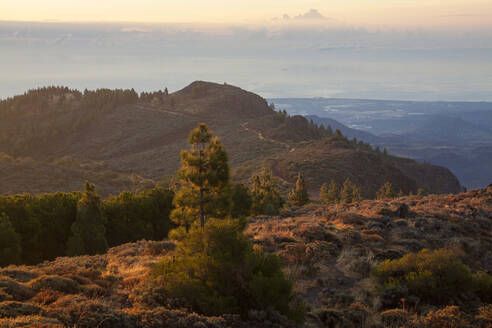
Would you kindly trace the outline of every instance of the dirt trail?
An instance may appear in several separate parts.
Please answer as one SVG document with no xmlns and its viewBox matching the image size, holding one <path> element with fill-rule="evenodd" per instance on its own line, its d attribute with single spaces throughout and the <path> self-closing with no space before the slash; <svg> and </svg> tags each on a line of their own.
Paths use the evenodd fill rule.
<svg viewBox="0 0 492 328">
<path fill-rule="evenodd" d="M 241 128 L 246 131 L 252 132 L 256 134 L 257 134 L 259 140 L 272 142 L 273 143 L 279 144 L 287 148 L 287 149 L 291 149 L 291 146 L 287 143 L 283 142 L 270 138 L 264 136 L 261 131 L 257 131 L 253 129 L 248 127 L 248 122 L 243 122 L 245 123 L 241 123 Z"/>
</svg>

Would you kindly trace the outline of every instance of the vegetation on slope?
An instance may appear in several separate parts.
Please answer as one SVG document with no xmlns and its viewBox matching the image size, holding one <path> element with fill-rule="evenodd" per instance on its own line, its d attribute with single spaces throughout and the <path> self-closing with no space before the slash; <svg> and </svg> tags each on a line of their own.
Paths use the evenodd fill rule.
<svg viewBox="0 0 492 328">
<path fill-rule="evenodd" d="M 93 190 L 89 190 L 89 195 L 80 192 L 33 195 L 27 194 L 8 196 L 0 196 L 0 212 L 1 221 L 4 226 L 5 240 L 13 240 L 1 246 L 0 252 L 5 252 L 5 256 L 0 257 L 4 265 L 12 263 L 34 264 L 68 254 L 69 238 L 75 233 L 82 233 L 87 226 L 84 197 L 97 198 Z M 172 206 L 173 192 L 165 189 L 153 189 L 138 193 L 123 192 L 119 195 L 104 199 L 99 204 L 98 200 L 91 210 L 101 214 L 100 222 L 105 222 L 103 227 L 99 227 L 106 232 L 100 236 L 110 247 L 142 239 L 159 240 L 165 237 L 172 225 L 169 216 Z M 90 254 L 92 252 L 85 248 L 72 253 Z M 92 238 L 94 234 L 90 231 L 87 238 Z M 18 242 L 19 248 L 13 246 Z M 84 245 L 91 244 L 87 240 Z M 93 228 L 91 223 L 88 228 Z M 92 216 L 87 219 L 92 220 Z"/>
<path fill-rule="evenodd" d="M 187 233 L 179 232 L 172 235 L 177 238 L 178 245 L 175 251 L 163 259 L 152 269 L 152 275 L 155 282 L 162 290 L 165 298 L 172 298 L 185 300 L 187 305 L 194 311 L 207 315 L 218 315 L 230 313 L 238 313 L 244 318 L 248 318 L 248 314 L 253 310 L 260 311 L 266 309 L 272 309 L 293 319 L 302 320 L 302 307 L 292 308 L 291 303 L 294 297 L 292 293 L 292 285 L 285 277 L 281 269 L 281 264 L 277 256 L 271 254 L 266 256 L 261 250 L 254 249 L 251 242 L 243 233 L 246 221 L 230 219 L 223 220 L 217 219 L 209 219 L 203 229 L 198 223 Z"/>
<path fill-rule="evenodd" d="M 492 215 L 492 188 L 453 195 L 407 196 L 395 199 L 368 200 L 348 205 L 324 205 L 310 204 L 291 213 L 283 211 L 281 217 L 260 218 L 251 220 L 246 232 L 265 254 L 277 254 L 285 266 L 283 270 L 286 276 L 293 280 L 293 291 L 302 298 L 309 308 L 305 327 L 403 327 L 424 328 L 451 327 L 486 327 L 492 323 L 492 304 L 478 292 L 491 284 L 482 275 L 480 287 L 472 287 L 462 295 L 454 298 L 453 305 L 428 305 L 423 297 L 419 302 L 404 288 L 384 287 L 370 275 L 371 269 L 386 260 L 397 259 L 424 249 L 448 249 L 427 254 L 450 257 L 451 268 L 466 265 L 476 277 L 479 271 L 492 271 L 491 237 Z M 71 258 L 63 257 L 34 266 L 12 266 L 0 269 L 0 325 L 11 327 L 45 325 L 55 327 L 119 327 L 291 327 L 291 324 L 268 310 L 250 311 L 245 319 L 227 315 L 212 317 L 195 314 L 186 309 L 186 303 L 164 297 L 161 290 L 146 284 L 155 266 L 162 268 L 163 258 L 179 254 L 179 242 L 165 241 L 155 242 L 141 241 L 112 248 L 106 254 Z M 409 206 L 409 212 L 402 217 L 396 214 L 402 204 Z"/>
<path fill-rule="evenodd" d="M 318 205 L 314 203 L 290 212 L 284 210 L 280 216 L 267 219 L 258 219 L 250 223 L 247 232 L 264 251 L 276 253 L 286 265 L 285 272 L 295 281 L 294 289 L 306 302 L 310 311 L 307 324 L 312 327 L 435 327 L 484 327 L 492 322 L 489 308 L 492 265 L 491 239 L 492 215 L 492 187 L 455 195 L 406 196 L 393 199 L 367 200 L 350 204 Z"/>
<path fill-rule="evenodd" d="M 233 180 L 245 183 L 250 176 L 265 164 L 269 165 L 275 176 L 279 177 L 286 190 L 295 183 L 299 171 L 303 174 L 312 192 L 320 187 L 323 182 L 334 179 L 340 184 L 348 177 L 360 187 L 365 197 L 372 196 L 387 179 L 398 189 L 402 188 L 407 193 L 422 187 L 432 192 L 460 192 L 460 187 L 455 177 L 447 170 L 378 153 L 365 143 L 346 139 L 341 134 L 322 128 L 300 116 L 290 117 L 283 112 L 275 112 L 263 98 L 235 87 L 198 81 L 174 93 L 161 92 L 136 94 L 133 90 L 101 90 L 81 92 L 61 87 L 54 87 L 32 90 L 23 95 L 0 101 L 0 112 L 5 119 L 0 122 L 0 150 L 13 160 L 0 160 L 0 166 L 6 174 L 0 176 L 0 192 L 47 192 L 76 190 L 85 180 L 97 181 L 99 190 L 103 196 L 127 190 L 135 191 L 163 180 L 168 181 L 179 167 L 179 152 L 185 145 L 188 132 L 199 122 L 205 122 L 223 139 L 225 148 L 229 149 Z"/>
</svg>

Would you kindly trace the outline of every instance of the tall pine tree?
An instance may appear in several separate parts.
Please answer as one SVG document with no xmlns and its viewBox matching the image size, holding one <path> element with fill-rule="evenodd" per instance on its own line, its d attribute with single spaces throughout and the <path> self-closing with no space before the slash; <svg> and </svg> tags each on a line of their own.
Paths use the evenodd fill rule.
<svg viewBox="0 0 492 328">
<path fill-rule="evenodd" d="M 216 217 L 220 218 L 228 215 L 230 211 L 230 202 L 229 193 L 227 192 L 230 176 L 227 154 L 218 137 L 214 137 L 208 127 L 205 123 L 201 123 L 190 133 L 189 142 L 192 148 L 181 151 L 181 161 L 182 165 L 178 173 L 179 182 L 181 186 L 176 195 L 174 201 L 175 209 L 171 214 L 171 218 L 176 224 L 184 226 L 188 229 L 195 220 L 200 219 L 200 226 L 204 228 L 206 217 Z"/>
<path fill-rule="evenodd" d="M 77 215 L 76 220 L 71 227 L 72 234 L 69 239 L 67 252 L 69 256 L 86 255 L 84 254 L 91 255 L 103 253 L 107 250 L 108 246 L 105 236 L 105 219 L 102 214 L 101 207 L 101 201 L 99 196 L 95 190 L 95 186 L 86 182 L 85 185 L 85 190 L 77 205 Z"/>
<path fill-rule="evenodd" d="M 278 188 L 277 183 L 270 169 L 264 167 L 260 172 L 253 175 L 252 178 L 252 183 L 251 192 L 252 204 L 251 211 L 254 216 L 262 214 L 269 215 L 274 215 L 278 214 L 280 209 L 284 203 L 283 199 Z"/>
<path fill-rule="evenodd" d="M 320 190 L 320 198 L 323 203 L 328 205 L 329 204 L 338 203 L 340 199 L 340 191 L 338 186 L 336 182 L 332 179 L 329 185 L 325 183 L 322 186 Z"/>
<path fill-rule="evenodd" d="M 341 192 L 340 203 L 345 204 L 349 204 L 353 202 L 354 200 L 354 185 L 349 178 L 347 178 L 344 183 Z"/>
<path fill-rule="evenodd" d="M 309 202 L 309 198 L 305 181 L 303 175 L 299 172 L 295 187 L 289 192 L 288 198 L 291 205 L 296 206 L 302 206 L 308 203 Z"/>
<path fill-rule="evenodd" d="M 377 193 L 377 199 L 394 198 L 396 196 L 391 183 L 392 182 L 386 181 L 384 185 L 381 187 Z"/>
</svg>

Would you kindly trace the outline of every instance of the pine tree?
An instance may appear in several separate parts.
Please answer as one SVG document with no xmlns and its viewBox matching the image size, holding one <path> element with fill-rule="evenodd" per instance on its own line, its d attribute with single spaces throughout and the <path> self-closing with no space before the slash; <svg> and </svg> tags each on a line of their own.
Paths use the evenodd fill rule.
<svg viewBox="0 0 492 328">
<path fill-rule="evenodd" d="M 283 206 L 284 202 L 278 189 L 276 179 L 274 178 L 270 169 L 264 167 L 260 172 L 253 175 L 251 179 L 252 181 L 251 193 L 252 203 L 252 215 L 256 216 L 261 214 L 270 215 L 274 215 L 278 214 L 281 207 Z"/>
<path fill-rule="evenodd" d="M 419 198 L 423 198 L 427 194 L 424 188 L 419 188 L 417 192 L 417 197 Z"/>
<path fill-rule="evenodd" d="M 328 135 L 331 136 L 333 135 L 333 130 L 331 126 L 332 125 L 328 125 L 327 130 Z"/>
<path fill-rule="evenodd" d="M 190 133 L 189 142 L 191 146 L 191 150 L 183 150 L 181 153 L 181 160 L 182 166 L 178 172 L 178 176 L 181 186 L 174 199 L 175 208 L 171 215 L 171 219 L 177 224 L 189 228 L 194 221 L 199 219 L 201 227 L 204 227 L 206 218 L 212 216 L 220 218 L 227 216 L 230 212 L 230 198 L 227 189 L 229 185 L 230 174 L 227 154 L 218 137 L 214 137 L 205 123 L 201 123 Z"/>
<path fill-rule="evenodd" d="M 352 198 L 354 202 L 360 202 L 362 199 L 360 188 L 354 184 L 353 183 Z"/>
<path fill-rule="evenodd" d="M 320 195 L 319 195 L 321 202 L 325 204 L 329 204 L 328 200 L 327 202 L 328 195 L 328 188 L 329 188 L 327 183 L 323 183 L 320 189 Z"/>
<path fill-rule="evenodd" d="M 219 220 L 213 218 L 207 221 L 204 228 L 193 226 L 188 233 L 179 233 L 179 229 L 170 236 L 178 241 L 177 246 L 172 255 L 164 257 L 161 261 L 152 267 L 152 284 L 166 297 L 185 300 L 194 312 L 216 316 L 226 313 L 231 314 L 239 314 L 246 318 L 251 310 L 271 309 L 287 316 L 291 319 L 302 321 L 302 313 L 295 305 L 292 284 L 284 275 L 280 259 L 275 255 L 264 254 L 260 249 L 255 249 L 249 238 L 243 233 L 246 226 L 246 220 Z"/>
<path fill-rule="evenodd" d="M 309 202 L 309 198 L 305 181 L 303 175 L 299 172 L 295 187 L 289 192 L 288 198 L 291 205 L 296 206 L 302 206 L 308 203 Z"/>
<path fill-rule="evenodd" d="M 246 217 L 250 215 L 251 211 L 252 201 L 249 191 L 248 187 L 242 184 L 236 183 L 238 184 L 232 184 L 230 188 L 231 200 L 231 216 L 234 218 Z"/>
<path fill-rule="evenodd" d="M 377 193 L 377 199 L 394 198 L 396 196 L 391 183 L 388 181 L 386 181 L 384 185 L 381 187 Z"/>
<path fill-rule="evenodd" d="M 9 218 L 6 214 L 2 213 L 0 216 L 0 267 L 5 266 L 11 264 L 16 264 L 20 262 L 21 256 L 21 239 L 20 235 L 16 232 Z"/>
<path fill-rule="evenodd" d="M 340 199 L 339 188 L 335 181 L 331 180 L 329 185 L 328 186 L 325 182 L 321 188 L 320 193 L 320 198 L 323 203 L 328 205 L 329 204 L 338 203 Z"/>
<path fill-rule="evenodd" d="M 86 255 L 84 254 L 91 255 L 103 253 L 107 250 L 108 246 L 105 236 L 105 220 L 102 214 L 101 207 L 101 201 L 99 196 L 95 190 L 95 186 L 86 182 L 85 185 L 85 190 L 77 205 L 77 214 L 76 221 L 72 224 L 71 229 L 72 234 L 69 239 L 67 252 L 69 256 Z"/>
<path fill-rule="evenodd" d="M 349 204 L 353 202 L 354 198 L 353 199 L 353 194 L 354 186 L 349 178 L 347 178 L 344 183 L 342 189 L 341 193 L 340 202 L 343 204 Z"/>
</svg>

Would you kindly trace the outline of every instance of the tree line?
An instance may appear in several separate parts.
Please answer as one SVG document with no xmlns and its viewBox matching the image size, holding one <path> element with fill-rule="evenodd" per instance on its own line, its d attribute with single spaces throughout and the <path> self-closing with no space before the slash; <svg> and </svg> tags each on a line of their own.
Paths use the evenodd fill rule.
<svg viewBox="0 0 492 328">
<path fill-rule="evenodd" d="M 28 194 L 0 197 L 0 236 L 0 266 L 10 264 L 33 264 L 63 256 L 102 253 L 109 247 L 142 239 L 150 239 L 157 240 L 165 238 L 172 225 L 169 219 L 174 194 L 171 190 L 157 188 L 137 193 L 126 192 L 101 200 L 95 191 L 93 184 L 86 183 L 84 192 L 80 192 L 34 195 Z"/>
<path fill-rule="evenodd" d="M 157 240 L 165 238 L 173 227 L 181 227 L 188 231 L 198 219 L 203 227 L 208 218 L 222 219 L 264 215 L 277 215 L 284 205 L 302 206 L 310 202 L 307 185 L 303 175 L 299 173 L 295 185 L 284 200 L 272 171 L 266 167 L 253 174 L 249 185 L 231 182 L 227 154 L 219 138 L 214 136 L 203 122 L 189 135 L 190 148 L 181 152 L 182 165 L 177 174 L 177 183 L 171 188 L 156 188 L 135 193 L 126 191 L 102 200 L 97 193 L 94 185 L 87 182 L 82 192 L 44 194 L 40 195 L 25 194 L 0 197 L 0 265 L 14 263 L 33 264 L 60 256 L 104 253 L 109 247 L 142 239 Z M 347 179 L 341 187 L 333 181 L 321 187 L 320 198 L 323 203 L 350 203 L 362 200 L 360 188 Z M 388 181 L 378 192 L 378 198 L 390 198 L 396 196 L 391 185 Z"/>
</svg>

